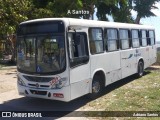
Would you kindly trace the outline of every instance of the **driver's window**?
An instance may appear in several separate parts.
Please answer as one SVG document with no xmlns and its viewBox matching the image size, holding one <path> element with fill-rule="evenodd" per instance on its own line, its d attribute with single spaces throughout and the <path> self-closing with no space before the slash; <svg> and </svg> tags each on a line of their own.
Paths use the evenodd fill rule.
<svg viewBox="0 0 160 120">
<path fill-rule="evenodd" d="M 75 65 L 80 64 L 86 62 L 86 57 L 88 62 L 88 49 L 87 38 L 86 33 L 82 33 L 82 32 L 80 33 L 75 33 L 77 34 L 73 33 L 68 33 L 69 47 L 69 51 L 71 62 L 75 64 Z M 79 35 L 80 37 L 80 41 L 78 42 L 76 42 L 76 35 Z"/>
</svg>

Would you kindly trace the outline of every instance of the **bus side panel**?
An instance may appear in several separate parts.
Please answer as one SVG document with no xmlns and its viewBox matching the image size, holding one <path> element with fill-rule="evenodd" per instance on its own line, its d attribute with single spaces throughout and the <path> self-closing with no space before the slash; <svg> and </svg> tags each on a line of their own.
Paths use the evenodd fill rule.
<svg viewBox="0 0 160 120">
<path fill-rule="evenodd" d="M 137 72 L 137 60 L 135 55 L 136 53 L 136 49 L 129 49 L 125 50 L 122 50 L 121 53 L 121 64 L 122 74 L 122 78 L 124 78 Z"/>
<path fill-rule="evenodd" d="M 91 80 L 92 79 L 87 79 L 71 84 L 71 100 L 73 100 L 74 99 L 82 96 L 89 93 L 90 91 L 90 86 L 91 82 L 90 84 Z"/>
<path fill-rule="evenodd" d="M 150 65 L 151 65 L 156 62 L 157 56 L 157 52 L 156 45 L 151 45 L 153 46 L 149 46 L 149 53 Z"/>
<path fill-rule="evenodd" d="M 120 62 L 121 64 L 120 59 L 120 51 L 116 51 L 112 52 L 104 53 L 101 54 L 91 55 L 91 69 L 92 79 L 96 70 L 97 71 L 98 69 L 102 69 L 105 70 L 106 80 L 105 85 L 107 85 L 111 83 L 120 79 L 121 79 L 121 73 L 120 71 L 121 67 Z"/>
<path fill-rule="evenodd" d="M 111 81 L 111 83 L 116 82 L 117 81 L 121 79 L 122 78 L 121 74 L 122 76 L 121 71 L 121 69 L 117 69 L 119 70 L 116 70 L 106 73 L 106 81 Z M 106 85 L 110 84 L 110 83 L 106 83 Z"/>
<path fill-rule="evenodd" d="M 88 93 L 89 93 L 90 85 L 90 62 L 86 63 L 88 64 L 80 65 L 70 69 L 70 77 L 71 93 L 71 100 L 72 100 Z"/>
<path fill-rule="evenodd" d="M 146 47 L 142 47 L 138 49 L 140 54 L 140 56 L 138 56 L 137 63 L 140 61 L 138 61 L 141 57 L 143 59 L 144 63 L 144 69 L 150 66 L 149 53 L 149 47 L 148 46 Z"/>
</svg>

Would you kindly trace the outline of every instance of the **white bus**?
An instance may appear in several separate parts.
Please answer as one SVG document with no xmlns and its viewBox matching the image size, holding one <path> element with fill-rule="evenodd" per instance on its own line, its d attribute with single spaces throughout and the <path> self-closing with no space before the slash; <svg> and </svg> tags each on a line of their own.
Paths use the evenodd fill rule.
<svg viewBox="0 0 160 120">
<path fill-rule="evenodd" d="M 96 98 L 100 94 L 104 87 L 110 84 L 133 74 L 137 74 L 140 78 L 143 74 L 144 69 L 156 62 L 156 57 L 155 32 L 154 28 L 150 26 L 130 24 L 109 22 L 99 21 L 68 18 L 47 18 L 43 19 L 39 19 L 22 22 L 17 31 L 17 51 L 18 89 L 20 95 L 48 99 L 64 101 L 69 101 L 89 93 L 89 97 Z"/>
</svg>

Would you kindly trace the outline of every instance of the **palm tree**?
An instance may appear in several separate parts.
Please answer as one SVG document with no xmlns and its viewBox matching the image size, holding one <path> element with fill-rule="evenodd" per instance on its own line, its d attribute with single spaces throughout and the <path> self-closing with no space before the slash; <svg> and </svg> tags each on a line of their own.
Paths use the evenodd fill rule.
<svg viewBox="0 0 160 120">
<path fill-rule="evenodd" d="M 140 23 L 140 19 L 143 18 L 147 17 L 156 16 L 151 10 L 154 9 L 158 9 L 155 5 L 155 3 L 160 1 L 160 0 L 129 0 L 130 4 L 131 7 L 132 5 L 132 9 L 136 11 L 137 12 L 137 16 L 135 20 L 135 23 L 138 24 Z"/>
<path fill-rule="evenodd" d="M 126 0 L 119 0 L 116 6 L 115 7 L 115 8 L 112 12 L 112 16 L 115 22 L 132 23 L 134 22 L 134 21 L 131 14 L 131 8 L 129 6 L 129 2 Z"/>
<path fill-rule="evenodd" d="M 97 8 L 97 15 L 98 19 L 104 21 L 108 21 L 108 17 L 105 15 L 112 15 L 112 10 L 113 12 L 116 8 L 117 2 L 117 0 L 102 0 L 98 1 L 95 5 Z"/>
<path fill-rule="evenodd" d="M 133 20 L 131 14 L 131 10 L 128 3 L 128 0 L 111 0 L 113 1 L 107 0 L 102 0 L 96 4 L 97 10 L 97 16 L 99 20 L 108 21 L 108 19 L 106 15 L 108 15 L 112 16 L 114 21 L 117 22 L 132 23 L 133 23 Z"/>
</svg>

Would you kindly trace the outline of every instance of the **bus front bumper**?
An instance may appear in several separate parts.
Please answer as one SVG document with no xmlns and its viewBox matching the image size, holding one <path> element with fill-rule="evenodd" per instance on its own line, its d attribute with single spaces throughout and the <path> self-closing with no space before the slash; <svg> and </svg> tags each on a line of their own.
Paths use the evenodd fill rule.
<svg viewBox="0 0 160 120">
<path fill-rule="evenodd" d="M 67 102 L 71 100 L 70 97 L 71 99 L 70 90 L 70 86 L 66 86 L 60 89 L 40 89 L 28 87 L 22 86 L 18 84 L 17 83 L 19 95 L 21 95 L 29 97 L 41 98 L 46 99 L 56 100 L 63 101 Z"/>
</svg>

